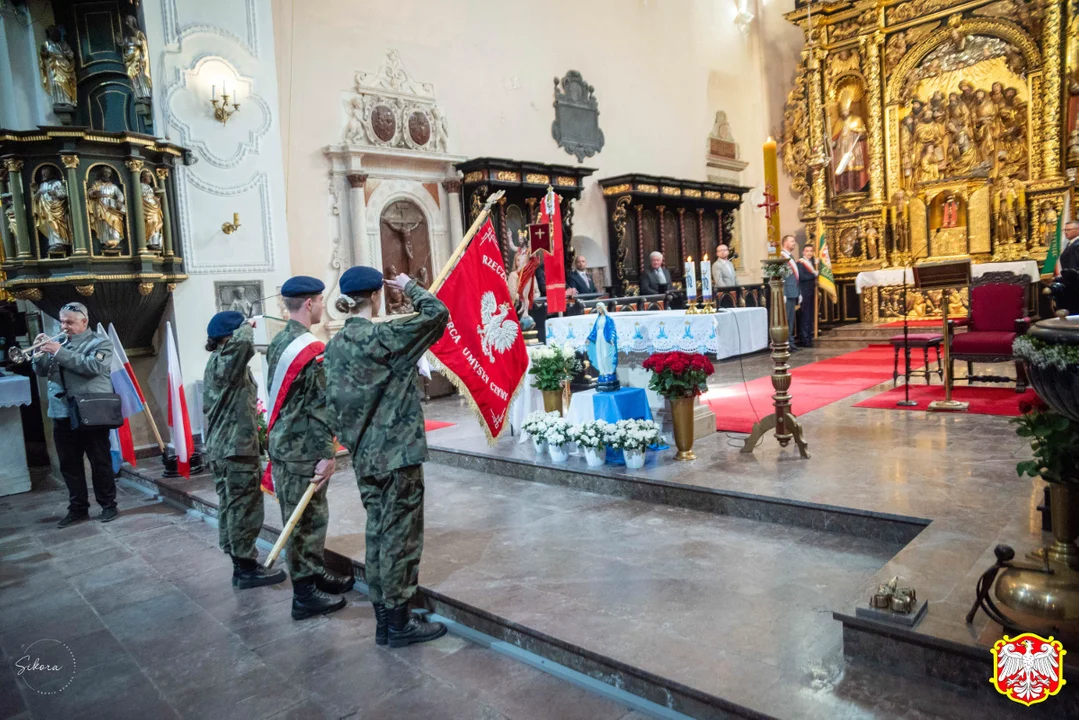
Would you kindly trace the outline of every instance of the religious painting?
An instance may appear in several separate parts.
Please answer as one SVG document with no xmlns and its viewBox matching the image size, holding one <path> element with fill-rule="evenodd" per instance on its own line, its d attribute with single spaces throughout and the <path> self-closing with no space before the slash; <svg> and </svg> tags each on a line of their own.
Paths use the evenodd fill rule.
<svg viewBox="0 0 1079 720">
<path fill-rule="evenodd" d="M 263 286 L 262 281 L 214 281 L 214 290 L 217 312 L 230 311 L 240 312 L 246 318 L 250 318 L 264 314 L 263 299 Z"/>
<path fill-rule="evenodd" d="M 395 277 L 398 273 L 406 273 L 422 286 L 428 287 L 432 279 L 432 263 L 430 249 L 430 240 L 427 221 L 420 207 L 408 200 L 399 200 L 387 206 L 382 215 L 380 225 L 383 269 L 385 278 Z M 413 311 L 411 302 L 402 292 L 386 287 L 385 300 L 387 314 L 401 314 Z"/>
</svg>

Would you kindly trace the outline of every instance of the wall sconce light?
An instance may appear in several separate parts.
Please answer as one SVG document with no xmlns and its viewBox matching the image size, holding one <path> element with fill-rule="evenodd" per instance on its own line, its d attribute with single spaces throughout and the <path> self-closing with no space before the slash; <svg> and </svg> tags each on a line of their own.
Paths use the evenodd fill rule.
<svg viewBox="0 0 1079 720">
<path fill-rule="evenodd" d="M 213 115 L 215 119 L 225 125 L 230 117 L 239 110 L 239 102 L 230 103 L 230 97 L 224 84 L 221 100 L 218 100 L 216 94 L 216 85 L 213 85 L 211 102 L 213 109 Z M 228 109 L 231 103 L 232 109 Z"/>
<path fill-rule="evenodd" d="M 232 223 L 227 222 L 223 223 L 221 228 L 223 233 L 229 235 L 238 230 L 240 226 L 239 216 L 238 213 L 234 213 Z"/>
</svg>

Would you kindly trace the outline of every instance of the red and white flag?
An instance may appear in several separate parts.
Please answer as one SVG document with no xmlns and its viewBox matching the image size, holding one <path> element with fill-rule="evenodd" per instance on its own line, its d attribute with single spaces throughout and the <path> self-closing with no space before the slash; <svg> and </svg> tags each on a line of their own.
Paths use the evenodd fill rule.
<svg viewBox="0 0 1079 720">
<path fill-rule="evenodd" d="M 129 417 L 143 410 L 143 403 L 124 367 L 121 357 L 126 358 L 111 325 L 108 333 L 100 322 L 97 327 L 97 333 L 109 338 L 113 346 L 110 375 L 113 391 L 120 397 L 123 423 L 120 427 L 110 431 L 110 444 L 112 448 L 114 471 L 118 472 L 123 461 L 136 466 L 136 457 Z"/>
<path fill-rule="evenodd" d="M 292 340 L 283 352 L 273 372 L 273 381 L 268 391 L 269 413 L 267 424 L 267 437 L 273 428 L 293 383 L 310 362 L 320 362 L 326 346 L 311 333 L 307 332 Z M 275 497 L 275 489 L 272 476 L 272 460 L 264 470 L 260 486 L 262 491 Z"/>
<path fill-rule="evenodd" d="M 131 385 L 134 389 L 138 397 L 139 402 L 144 406 L 146 405 L 145 397 L 129 360 L 116 332 L 114 325 L 111 322 L 108 328 L 108 335 L 113 345 L 114 353 L 114 358 L 118 358 L 120 363 L 130 379 Z"/>
<path fill-rule="evenodd" d="M 443 336 L 430 348 L 430 352 L 442 366 L 438 368 L 453 382 L 479 416 L 489 441 L 493 444 L 507 426 L 509 406 L 522 385 L 528 365 L 528 357 L 517 314 L 511 301 L 501 251 L 494 228 L 489 218 L 468 242 L 466 249 L 443 283 L 434 293 L 449 309 L 451 319 Z"/>
<path fill-rule="evenodd" d="M 191 427 L 174 333 L 170 322 L 166 322 L 166 340 L 168 375 L 168 402 L 167 415 L 172 441 L 176 453 L 178 473 L 190 479 L 190 462 L 193 446 Z"/>
<path fill-rule="evenodd" d="M 551 242 L 550 254 L 544 254 L 544 268 L 546 289 L 547 309 L 548 314 L 564 312 L 566 308 L 565 291 L 566 278 L 563 243 L 563 229 L 560 205 L 561 197 L 550 187 L 540 206 L 540 223 L 548 223 L 551 232 L 550 244 Z"/>
</svg>

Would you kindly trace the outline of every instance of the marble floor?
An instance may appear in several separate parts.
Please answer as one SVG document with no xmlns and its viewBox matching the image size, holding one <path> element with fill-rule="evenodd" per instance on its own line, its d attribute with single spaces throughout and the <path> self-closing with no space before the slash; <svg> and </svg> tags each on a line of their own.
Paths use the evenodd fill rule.
<svg viewBox="0 0 1079 720">
<path fill-rule="evenodd" d="M 291 591 L 289 584 L 239 591 L 229 585 L 230 562 L 216 547 L 217 529 L 138 491 L 120 488 L 121 517 L 106 526 L 94 520 L 61 530 L 54 526 L 64 510 L 67 493 L 54 489 L 0 498 L 0 720 L 57 720 L 67 718 L 162 720 L 169 718 L 311 720 L 322 718 L 433 718 L 635 720 L 646 716 L 495 652 L 449 635 L 425 646 L 392 651 L 375 647 L 373 611 L 363 595 L 347 592 L 348 607 L 330 616 L 295 622 L 289 618 Z M 44 639 L 60 640 L 74 657 L 74 673 L 67 687 L 38 686 L 37 693 L 17 674 L 16 664 L 28 646 Z"/>
</svg>

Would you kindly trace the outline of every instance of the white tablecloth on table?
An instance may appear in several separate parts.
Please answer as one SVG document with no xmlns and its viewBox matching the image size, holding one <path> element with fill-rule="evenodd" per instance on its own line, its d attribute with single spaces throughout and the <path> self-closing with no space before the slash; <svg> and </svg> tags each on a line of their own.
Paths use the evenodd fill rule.
<svg viewBox="0 0 1079 720">
<path fill-rule="evenodd" d="M 715 354 L 719 359 L 762 350 L 768 346 L 768 313 L 766 308 L 737 308 L 706 315 L 688 315 L 683 311 L 616 312 L 609 315 L 615 322 L 619 351 L 643 353 L 679 351 Z M 578 316 L 546 319 L 546 339 L 549 344 L 571 344 L 578 349 L 586 349 L 588 337 L 598 316 L 591 314 Z"/>
<path fill-rule="evenodd" d="M 1040 271 L 1036 262 L 1032 260 L 1022 261 L 972 264 L 971 270 L 972 277 L 976 278 L 990 272 L 1009 272 L 1019 275 L 1026 275 L 1031 283 L 1037 282 L 1040 278 Z M 904 268 L 891 268 L 859 273 L 856 277 L 856 291 L 860 295 L 864 288 L 878 286 L 894 286 L 903 284 Z M 907 277 L 906 282 L 912 286 L 914 282 L 913 270 L 906 268 Z"/>
<path fill-rule="evenodd" d="M 31 404 L 30 382 L 28 377 L 16 375 L 0 376 L 0 407 L 12 407 Z"/>
</svg>

